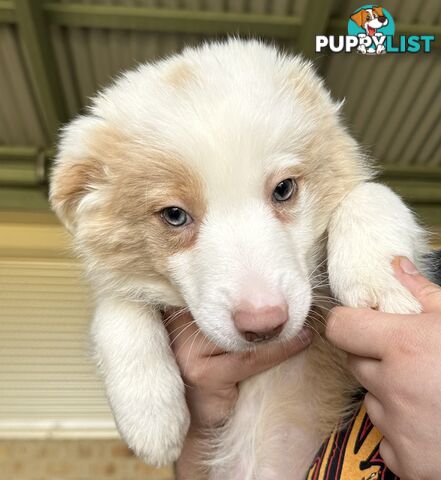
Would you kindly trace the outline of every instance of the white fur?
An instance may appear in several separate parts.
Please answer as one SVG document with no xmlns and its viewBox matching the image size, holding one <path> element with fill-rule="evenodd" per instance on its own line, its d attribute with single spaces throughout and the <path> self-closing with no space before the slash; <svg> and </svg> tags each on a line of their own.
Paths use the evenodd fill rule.
<svg viewBox="0 0 441 480">
<path fill-rule="evenodd" d="M 391 264 L 394 256 L 406 256 L 421 267 L 423 255 L 427 249 L 424 232 L 417 224 L 412 214 L 396 194 L 387 187 L 376 183 L 366 183 L 360 185 L 348 194 L 334 214 L 330 223 L 328 233 L 328 272 L 331 288 L 334 294 L 344 305 L 356 307 L 376 307 L 382 311 L 396 313 L 418 312 L 420 308 L 419 304 L 406 288 L 394 277 Z"/>
<path fill-rule="evenodd" d="M 197 248 L 169 257 L 173 276 L 180 287 L 186 303 L 197 320 L 198 324 L 210 338 L 227 350 L 243 350 L 249 346 L 236 329 L 231 318 L 231 313 L 241 300 L 241 293 L 251 276 L 265 282 L 271 290 L 281 293 L 288 303 L 290 319 L 281 336 L 281 340 L 291 338 L 300 331 L 311 304 L 311 289 L 308 283 L 308 273 L 306 263 L 306 245 L 302 245 L 301 235 L 308 236 L 308 231 L 299 225 L 298 231 L 286 231 L 261 203 L 251 201 L 244 205 L 232 207 L 228 210 L 220 208 L 209 213 L 199 235 Z"/>
<path fill-rule="evenodd" d="M 102 261 L 85 240 L 95 229 L 94 215 L 107 200 L 109 189 L 92 184 L 74 212 L 75 226 L 66 218 L 65 204 L 55 204 L 58 213 L 74 231 L 76 243 L 99 295 L 92 333 L 112 410 L 122 435 L 139 456 L 158 466 L 178 458 L 189 422 L 183 384 L 169 346 L 167 334 L 155 305 L 188 305 L 199 327 L 208 337 L 226 350 L 242 350 L 249 347 L 233 325 L 232 312 L 246 292 L 257 303 L 262 295 L 250 293 L 250 278 L 287 300 L 290 317 L 279 339 L 283 342 L 297 334 L 305 323 L 311 306 L 324 304 L 316 295 L 325 275 L 323 265 L 327 255 L 330 287 L 335 296 L 347 306 L 375 306 L 388 311 L 418 311 L 418 305 L 393 278 L 390 265 L 393 255 L 406 255 L 418 262 L 425 243 L 411 213 L 394 193 L 381 185 L 370 183 L 369 165 L 339 121 L 337 107 L 310 65 L 297 57 L 285 56 L 259 42 L 234 40 L 185 50 L 182 55 L 125 74 L 95 100 L 89 117 L 80 117 L 65 129 L 56 168 L 82 161 L 98 126 L 112 127 L 128 135 L 141 150 L 174 153 L 203 179 L 206 213 L 201 222 L 196 243 L 192 247 L 168 256 L 166 272 L 160 277 L 135 276 Z M 345 371 L 339 354 L 319 338 L 309 352 L 300 355 L 274 369 L 249 379 L 241 387 L 236 409 L 217 442 L 210 461 L 213 478 L 246 480 L 301 479 L 323 437 L 326 410 L 343 413 L 348 406 Z M 276 216 L 264 184 L 267 177 L 287 167 L 304 168 L 305 179 L 299 180 L 299 193 L 291 208 L 292 219 L 284 223 Z M 183 89 L 174 87 L 164 79 L 184 61 L 194 73 Z M 140 259 L 150 252 L 139 251 Z M 111 179 L 111 166 L 105 175 Z"/>
<path fill-rule="evenodd" d="M 169 345 L 168 336 L 163 327 L 160 313 L 142 304 L 136 304 L 118 299 L 107 298 L 99 300 L 92 327 L 92 334 L 95 345 L 95 355 L 105 382 L 110 404 L 121 433 L 130 447 L 147 462 L 158 465 L 169 463 L 179 455 L 189 422 L 189 415 L 185 400 L 183 382 Z"/>
</svg>

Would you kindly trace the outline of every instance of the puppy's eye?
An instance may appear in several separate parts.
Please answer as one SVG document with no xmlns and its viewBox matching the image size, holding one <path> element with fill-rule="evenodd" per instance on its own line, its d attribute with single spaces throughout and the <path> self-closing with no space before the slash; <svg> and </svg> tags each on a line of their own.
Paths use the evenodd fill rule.
<svg viewBox="0 0 441 480">
<path fill-rule="evenodd" d="M 279 202 L 284 202 L 290 199 L 295 192 L 297 188 L 297 184 L 294 179 L 289 178 L 282 181 L 277 185 L 273 192 L 272 197 L 274 201 Z"/>
<path fill-rule="evenodd" d="M 165 222 L 174 227 L 180 227 L 188 224 L 192 222 L 192 218 L 182 209 L 178 207 L 169 207 L 161 210 L 161 215 Z"/>
</svg>

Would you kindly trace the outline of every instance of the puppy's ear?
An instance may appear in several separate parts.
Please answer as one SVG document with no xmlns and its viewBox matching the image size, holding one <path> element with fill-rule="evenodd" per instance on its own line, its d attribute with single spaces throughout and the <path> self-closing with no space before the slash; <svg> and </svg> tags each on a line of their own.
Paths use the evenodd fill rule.
<svg viewBox="0 0 441 480">
<path fill-rule="evenodd" d="M 105 174 L 104 165 L 93 150 L 89 148 L 91 139 L 102 120 L 95 121 L 92 117 L 79 117 L 70 124 L 63 130 L 59 147 L 59 151 L 50 177 L 50 192 L 49 197 L 52 208 L 68 230 L 74 233 L 77 218 L 79 211 L 88 204 L 96 203 L 99 186 L 105 182 Z"/>
<path fill-rule="evenodd" d="M 385 16 L 383 15 L 383 11 L 382 7 L 375 7 L 374 6 L 373 11 L 378 14 L 379 17 Z"/>
<path fill-rule="evenodd" d="M 366 17 L 364 9 L 354 14 L 350 17 L 357 25 L 361 27 L 365 22 Z"/>
</svg>

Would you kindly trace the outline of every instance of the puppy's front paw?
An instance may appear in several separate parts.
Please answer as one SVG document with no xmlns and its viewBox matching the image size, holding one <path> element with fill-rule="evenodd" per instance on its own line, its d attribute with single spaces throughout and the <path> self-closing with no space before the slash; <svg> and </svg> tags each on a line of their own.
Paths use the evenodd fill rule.
<svg viewBox="0 0 441 480">
<path fill-rule="evenodd" d="M 355 307 L 369 307 L 392 313 L 405 313 L 420 312 L 421 306 L 407 290 L 394 276 L 391 263 L 395 256 L 405 256 L 416 261 L 421 260 L 427 250 L 425 234 L 415 221 L 412 214 L 397 195 L 383 185 L 368 182 L 360 184 L 348 193 L 334 213 L 329 225 L 328 234 L 328 271 L 330 286 L 334 295 L 343 305 Z"/>
<path fill-rule="evenodd" d="M 126 396 L 110 397 L 112 406 L 119 432 L 133 452 L 147 463 L 157 466 L 162 466 L 176 461 L 181 452 L 189 424 L 189 415 L 183 391 L 180 385 L 173 384 L 172 379 L 165 379 L 162 371 L 161 378 L 155 379 L 154 384 L 138 385 L 130 399 Z"/>
<path fill-rule="evenodd" d="M 188 428 L 189 422 L 188 412 L 181 405 L 177 405 L 166 412 L 149 413 L 147 408 L 143 415 L 138 417 L 139 422 L 135 424 L 131 421 L 127 424 L 123 426 L 120 421 L 118 424 L 120 432 L 130 448 L 146 463 L 160 467 L 172 463 L 177 460 L 180 455 Z"/>
<path fill-rule="evenodd" d="M 185 391 L 182 378 L 169 344 L 169 338 L 160 314 L 155 308 L 111 298 L 103 298 L 98 305 L 91 332 L 94 341 L 96 361 L 105 381 L 107 396 L 119 431 L 131 449 L 148 463 L 159 466 L 174 462 L 180 454 L 189 424 L 189 414 L 185 398 Z"/>
<path fill-rule="evenodd" d="M 375 308 L 381 311 L 391 313 L 419 313 L 421 310 L 421 305 L 405 287 L 394 277 L 393 272 L 388 260 L 385 257 L 384 262 L 378 263 L 376 262 L 372 265 L 343 265 L 337 270 L 333 269 L 329 272 L 331 288 L 335 297 L 345 306 L 361 308 Z"/>
</svg>

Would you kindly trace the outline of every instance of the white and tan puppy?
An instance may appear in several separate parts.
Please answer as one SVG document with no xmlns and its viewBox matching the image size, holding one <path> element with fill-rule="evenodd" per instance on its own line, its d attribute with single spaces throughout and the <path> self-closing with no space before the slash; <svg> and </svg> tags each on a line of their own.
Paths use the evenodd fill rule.
<svg viewBox="0 0 441 480">
<path fill-rule="evenodd" d="M 129 71 L 95 98 L 89 113 L 76 119 L 64 129 L 51 184 L 51 203 L 71 233 L 98 297 L 92 333 L 109 400 L 118 428 L 130 447 L 147 462 L 161 465 L 178 458 L 189 422 L 182 381 L 160 316 L 164 305 L 188 306 L 204 334 L 227 351 L 254 348 L 259 340 L 285 342 L 309 323 L 321 333 L 330 294 L 345 305 L 374 307 L 391 312 L 419 311 L 418 303 L 393 277 L 390 263 L 394 255 L 405 255 L 418 264 L 425 249 L 425 240 L 410 211 L 389 188 L 370 182 L 371 173 L 365 157 L 339 120 L 338 108 L 308 62 L 256 41 L 231 40 L 184 50 L 182 54 Z M 351 396 L 356 386 L 344 367 L 342 356 L 319 335 L 308 350 L 278 367 L 242 383 L 235 413 L 211 446 L 211 478 L 234 479 L 302 479 L 316 449 L 343 414 L 352 409 Z"/>
</svg>

